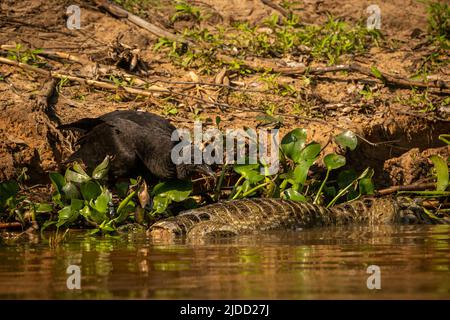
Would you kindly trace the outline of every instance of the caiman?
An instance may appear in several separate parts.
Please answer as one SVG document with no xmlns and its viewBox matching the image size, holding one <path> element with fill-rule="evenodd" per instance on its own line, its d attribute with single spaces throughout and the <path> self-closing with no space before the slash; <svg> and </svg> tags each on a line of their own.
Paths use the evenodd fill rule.
<svg viewBox="0 0 450 320">
<path fill-rule="evenodd" d="M 162 238 L 178 236 L 185 237 L 189 240 L 210 237 L 223 237 L 272 230 L 291 230 L 321 226 L 330 226 L 356 224 L 374 225 L 379 224 L 450 224 L 449 217 L 440 218 L 430 214 L 414 202 L 406 198 L 367 198 L 346 203 L 329 208 L 304 202 L 299 202 L 288 200 L 265 198 L 248 199 L 225 201 L 182 212 L 179 215 L 158 221 L 149 228 L 149 233 L 152 238 Z"/>
</svg>

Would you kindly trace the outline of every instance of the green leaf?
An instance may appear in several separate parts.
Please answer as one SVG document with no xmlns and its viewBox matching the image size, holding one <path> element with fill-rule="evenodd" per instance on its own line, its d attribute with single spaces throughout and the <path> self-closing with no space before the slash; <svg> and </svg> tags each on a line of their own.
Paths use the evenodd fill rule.
<svg viewBox="0 0 450 320">
<path fill-rule="evenodd" d="M 99 227 L 102 230 L 100 231 L 106 232 L 104 231 L 108 232 L 112 232 L 116 230 L 115 229 L 111 224 L 112 224 L 112 221 L 106 222 L 108 221 L 103 221 Z"/>
<path fill-rule="evenodd" d="M 319 143 L 313 142 L 311 143 L 310 143 L 300 152 L 299 157 L 298 159 L 292 159 L 296 162 L 298 162 L 302 160 L 313 160 L 315 161 L 321 150 L 321 146 Z"/>
<path fill-rule="evenodd" d="M 107 189 L 103 189 L 102 193 L 94 200 L 90 200 L 90 206 L 94 209 L 101 213 L 106 213 L 108 210 L 108 205 L 112 198 L 111 194 Z"/>
<path fill-rule="evenodd" d="M 354 132 L 347 130 L 336 136 L 335 137 L 336 142 L 343 148 L 347 147 L 351 150 L 354 151 L 357 146 L 358 141 L 356 136 Z"/>
<path fill-rule="evenodd" d="M 323 161 L 326 166 L 328 170 L 333 170 L 341 167 L 345 165 L 346 163 L 346 158 L 343 156 L 339 155 L 332 153 L 334 154 L 329 154 L 325 156 Z"/>
<path fill-rule="evenodd" d="M 297 191 L 291 188 L 284 190 L 284 195 L 286 198 L 287 199 L 300 202 L 306 202 L 307 200 L 305 196 Z"/>
<path fill-rule="evenodd" d="M 153 202 L 153 208 L 156 212 L 161 213 L 165 211 L 170 203 L 173 201 L 179 202 L 187 199 L 192 191 L 192 182 L 188 181 L 168 181 L 157 184 L 152 191 L 152 195 L 154 195 Z"/>
<path fill-rule="evenodd" d="M 258 164 L 235 164 L 233 168 L 235 172 L 236 172 L 242 176 L 251 183 L 256 183 L 264 179 L 264 176 L 260 174 L 259 169 L 260 165 Z"/>
<path fill-rule="evenodd" d="M 81 174 L 77 172 L 67 169 L 65 175 L 65 179 L 67 182 L 71 182 L 80 183 L 88 181 L 91 179 L 88 175 Z"/>
<path fill-rule="evenodd" d="M 282 138 L 281 145 L 281 149 L 284 155 L 288 158 L 292 160 L 299 159 L 301 150 L 305 147 L 307 133 L 305 129 L 300 129 L 298 128 L 293 130 L 288 133 Z"/>
<path fill-rule="evenodd" d="M 344 170 L 340 172 L 339 172 L 338 176 L 337 181 L 339 188 L 340 189 L 347 187 L 347 186 L 358 178 L 357 174 L 354 169 L 350 169 L 348 170 Z"/>
<path fill-rule="evenodd" d="M 251 188 L 251 182 L 249 180 L 245 180 L 241 186 L 240 187 L 242 193 L 244 193 L 250 190 Z"/>
<path fill-rule="evenodd" d="M 78 162 L 75 162 L 72 167 L 74 171 L 84 176 L 88 176 L 88 175 Z"/>
<path fill-rule="evenodd" d="M 92 210 L 88 204 L 87 204 L 80 210 L 80 214 L 85 218 L 88 220 L 92 219 L 91 214 L 91 210 Z"/>
<path fill-rule="evenodd" d="M 235 164 L 233 167 L 234 171 L 239 174 L 245 177 L 246 174 L 250 171 L 254 171 L 259 169 L 259 164 Z"/>
<path fill-rule="evenodd" d="M 81 200 L 77 199 L 73 199 L 71 200 L 71 204 L 70 206 L 66 206 L 60 210 L 58 212 L 58 222 L 55 226 L 59 227 L 63 225 L 72 223 L 72 222 L 76 221 L 80 213 L 81 207 L 82 209 L 84 202 Z"/>
<path fill-rule="evenodd" d="M 253 171 L 249 171 L 246 176 L 246 180 L 250 182 L 248 183 L 254 184 L 259 182 L 263 180 L 264 178 L 265 177 L 258 172 Z"/>
<path fill-rule="evenodd" d="M 372 74 L 377 78 L 383 81 L 384 81 L 384 78 L 381 72 L 382 71 L 380 71 L 374 66 L 372 66 L 371 69 Z"/>
<path fill-rule="evenodd" d="M 444 159 L 438 155 L 434 155 L 430 157 L 430 158 L 433 163 L 436 173 L 437 177 L 437 181 L 436 185 L 437 187 L 437 191 L 444 191 L 447 189 L 449 182 L 449 173 L 448 166 Z"/>
<path fill-rule="evenodd" d="M 79 199 L 72 199 L 71 202 L 71 209 L 74 211 L 79 211 L 83 208 L 84 204 L 84 201 Z"/>
<path fill-rule="evenodd" d="M 94 169 L 92 174 L 92 178 L 97 180 L 106 178 L 109 168 L 110 156 L 106 156 L 102 162 Z"/>
<path fill-rule="evenodd" d="M 100 232 L 100 228 L 96 228 L 92 230 L 89 232 L 89 235 L 94 235 Z"/>
<path fill-rule="evenodd" d="M 60 221 L 66 221 L 72 217 L 72 213 L 71 206 L 65 206 L 65 207 L 58 211 L 58 216 Z"/>
<path fill-rule="evenodd" d="M 154 209 L 157 213 L 161 213 L 165 212 L 170 202 L 170 199 L 167 197 L 160 195 L 158 195 L 153 198 L 153 211 Z"/>
<path fill-rule="evenodd" d="M 94 181 L 90 180 L 90 181 L 83 182 L 80 186 L 81 193 L 84 199 L 88 201 L 92 200 L 98 197 L 101 193 L 102 192 L 100 186 Z"/>
<path fill-rule="evenodd" d="M 53 211 L 53 207 L 52 204 L 42 203 L 37 204 L 36 213 L 44 213 L 51 212 Z"/>
<path fill-rule="evenodd" d="M 80 194 L 75 184 L 71 182 L 67 182 L 62 189 L 64 195 L 66 199 L 78 199 L 80 198 Z"/>
<path fill-rule="evenodd" d="M 0 183 L 0 205 L 1 207 L 5 206 L 9 199 L 14 198 L 16 197 L 20 189 L 18 184 L 16 181 L 10 180 L 12 181 L 8 181 Z"/>
<path fill-rule="evenodd" d="M 64 176 L 56 172 L 51 172 L 49 175 L 51 181 L 56 191 L 60 194 L 64 193 L 63 192 L 62 189 L 63 187 L 66 183 Z"/>
<path fill-rule="evenodd" d="M 94 221 L 98 226 L 106 220 L 108 220 L 108 218 L 104 212 L 100 212 L 88 205 L 86 205 L 80 210 L 80 214 L 88 220 Z"/>
<path fill-rule="evenodd" d="M 360 193 L 362 194 L 369 195 L 373 195 L 375 190 L 375 188 L 371 178 L 364 178 L 359 181 L 359 185 Z"/>
<path fill-rule="evenodd" d="M 135 196 L 137 191 L 136 190 L 131 193 L 123 200 L 121 202 L 118 207 L 117 212 L 118 216 L 114 219 L 112 219 L 118 223 L 119 223 L 123 222 L 128 216 L 131 211 L 135 208 L 134 202 L 130 200 Z"/>
<path fill-rule="evenodd" d="M 130 184 L 126 182 L 119 182 L 121 183 L 117 183 L 115 186 L 117 190 L 119 197 L 124 198 L 127 196 L 128 191 Z"/>
<path fill-rule="evenodd" d="M 306 160 L 301 162 L 295 167 L 294 172 L 294 179 L 295 183 L 303 185 L 306 181 L 308 172 L 310 167 L 311 167 L 314 162 L 314 160 Z"/>
</svg>

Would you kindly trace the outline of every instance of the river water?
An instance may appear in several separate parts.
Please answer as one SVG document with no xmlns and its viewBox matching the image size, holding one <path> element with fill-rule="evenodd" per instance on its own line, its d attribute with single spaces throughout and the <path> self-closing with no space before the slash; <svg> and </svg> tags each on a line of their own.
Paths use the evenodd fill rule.
<svg viewBox="0 0 450 320">
<path fill-rule="evenodd" d="M 59 245 L 50 245 L 48 240 L 24 235 L 17 237 L 10 235 L 0 243 L 0 299 L 109 299 L 113 298 L 138 299 L 384 299 L 389 298 L 412 299 L 450 299 L 450 226 L 446 225 L 431 226 L 395 226 L 322 228 L 247 236 L 206 243 L 187 244 L 180 241 L 173 243 L 152 243 L 143 231 L 115 237 L 90 236 L 86 231 L 70 231 Z M 81 289 L 68 290 L 67 280 L 70 275 L 66 272 L 69 265 L 80 266 Z M 381 289 L 369 289 L 367 283 L 374 285 L 379 274 Z M 380 272 L 368 273 L 367 268 L 373 265 L 378 266 Z"/>
</svg>

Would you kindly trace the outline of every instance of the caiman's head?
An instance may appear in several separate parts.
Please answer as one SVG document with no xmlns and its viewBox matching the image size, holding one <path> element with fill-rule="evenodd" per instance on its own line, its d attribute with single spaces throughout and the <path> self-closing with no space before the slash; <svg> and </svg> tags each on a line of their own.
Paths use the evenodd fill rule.
<svg viewBox="0 0 450 320">
<path fill-rule="evenodd" d="M 425 208 L 421 205 L 419 201 L 411 199 L 407 197 L 397 197 L 396 202 L 398 207 L 396 216 L 394 221 L 403 224 L 434 224 L 445 223 L 442 220 L 432 214 L 427 212 Z"/>
<path fill-rule="evenodd" d="M 380 223 L 416 224 L 429 224 L 442 223 L 437 217 L 435 218 L 426 212 L 424 208 L 416 201 L 407 197 L 399 197 L 395 198 L 385 198 L 387 199 L 379 198 L 374 201 L 370 208 L 370 216 L 373 222 Z"/>
</svg>

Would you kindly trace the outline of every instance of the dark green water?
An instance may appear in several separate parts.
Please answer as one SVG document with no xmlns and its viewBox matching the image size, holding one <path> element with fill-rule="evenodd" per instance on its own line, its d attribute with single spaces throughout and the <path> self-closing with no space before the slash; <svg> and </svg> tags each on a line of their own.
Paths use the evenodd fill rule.
<svg viewBox="0 0 450 320">
<path fill-rule="evenodd" d="M 176 244 L 152 243 L 144 233 L 131 234 L 115 238 L 107 237 L 94 237 L 78 231 L 71 231 L 60 245 L 52 249 L 46 240 L 25 236 L 15 239 L 10 236 L 0 244 L 0 298 L 25 299 L 91 299 L 120 298 L 143 299 L 184 299 L 188 298 L 225 299 L 250 299 L 254 298 L 277 299 L 364 299 L 400 298 L 413 299 L 450 299 L 450 226 L 382 226 L 374 228 L 356 227 L 344 229 L 318 229 L 294 232 L 279 232 L 262 235 L 241 237 L 219 243 L 193 244 Z M 78 265 L 81 269 L 81 290 L 68 290 L 66 283 L 67 277 L 66 268 L 70 265 Z M 366 282 L 369 275 L 366 268 L 370 265 L 378 265 L 380 269 L 381 289 L 368 290 Z"/>
</svg>

